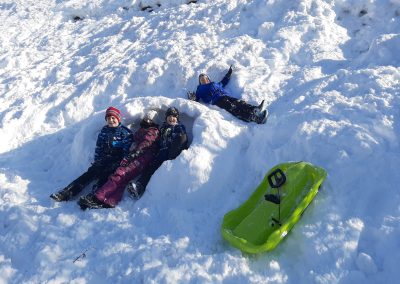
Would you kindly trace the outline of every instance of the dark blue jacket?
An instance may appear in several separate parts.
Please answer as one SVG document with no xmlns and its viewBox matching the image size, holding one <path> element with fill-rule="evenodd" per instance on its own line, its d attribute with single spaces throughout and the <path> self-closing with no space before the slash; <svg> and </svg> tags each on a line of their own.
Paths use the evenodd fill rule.
<svg viewBox="0 0 400 284">
<path fill-rule="evenodd" d="M 187 135 L 186 130 L 184 125 L 179 123 L 176 125 L 170 125 L 164 122 L 160 129 L 160 137 L 159 144 L 160 148 L 159 153 L 157 159 L 161 161 L 173 159 L 177 157 L 183 149 L 187 149 Z"/>
<path fill-rule="evenodd" d="M 115 127 L 104 126 L 98 136 L 96 144 L 94 160 L 95 164 L 106 166 L 112 163 L 119 163 L 129 152 L 129 148 L 133 141 L 133 136 L 132 131 L 125 126 L 119 123 L 119 126 Z"/>
<path fill-rule="evenodd" d="M 229 83 L 230 77 L 226 75 L 224 77 L 219 83 L 211 82 L 207 84 L 199 84 L 196 90 L 196 101 L 199 101 L 200 99 L 204 102 L 208 104 L 214 104 L 223 96 L 227 96 L 231 95 L 223 88 Z"/>
</svg>

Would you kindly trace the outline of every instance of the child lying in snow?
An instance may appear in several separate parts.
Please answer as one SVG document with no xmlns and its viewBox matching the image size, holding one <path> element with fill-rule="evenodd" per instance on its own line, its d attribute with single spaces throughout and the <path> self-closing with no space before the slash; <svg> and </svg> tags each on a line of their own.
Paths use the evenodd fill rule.
<svg viewBox="0 0 400 284">
<path fill-rule="evenodd" d="M 267 110 L 262 110 L 264 103 L 264 99 L 259 106 L 253 106 L 241 100 L 231 97 L 227 91 L 224 88 L 229 82 L 232 72 L 232 65 L 227 73 L 219 83 L 212 82 L 206 74 L 199 74 L 199 84 L 195 92 L 189 92 L 188 97 L 190 100 L 199 101 L 200 99 L 207 104 L 212 104 L 224 109 L 236 117 L 247 122 L 255 122 L 259 124 L 265 124 L 267 117 Z"/>
<path fill-rule="evenodd" d="M 160 129 L 160 140 L 158 142 L 160 149 L 157 155 L 150 165 L 144 169 L 139 179 L 135 182 L 130 182 L 127 187 L 128 191 L 134 199 L 139 199 L 145 191 L 147 185 L 155 171 L 161 166 L 164 161 L 175 159 L 180 154 L 182 150 L 187 149 L 188 145 L 188 140 L 186 130 L 184 125 L 179 122 L 179 111 L 174 107 L 172 107 L 167 110 L 164 122 Z"/>
<path fill-rule="evenodd" d="M 130 148 L 130 155 L 122 160 L 120 166 L 109 176 L 107 181 L 105 184 L 98 188 L 96 192 L 80 198 L 78 203 L 83 211 L 88 208 L 96 209 L 101 208 L 113 208 L 119 203 L 122 198 L 124 190 L 129 181 L 141 174 L 142 170 L 150 164 L 154 159 L 159 149 L 157 141 L 159 138 L 159 131 L 158 126 L 153 120 L 156 114 L 156 111 L 151 111 L 145 115 L 140 124 L 141 128 L 133 134 L 133 142 Z"/>
<path fill-rule="evenodd" d="M 114 172 L 119 165 L 121 160 L 128 154 L 130 145 L 132 144 L 133 138 L 131 130 L 121 124 L 121 114 L 119 110 L 113 107 L 109 107 L 106 111 L 105 120 L 106 118 L 107 125 L 103 127 L 98 136 L 96 144 L 94 162 L 87 170 L 86 172 L 76 179 L 63 189 L 49 196 L 56 201 L 68 201 L 74 196 L 80 193 L 88 184 L 94 180 L 98 180 L 97 186 L 102 186 L 107 181 L 107 177 Z"/>
</svg>

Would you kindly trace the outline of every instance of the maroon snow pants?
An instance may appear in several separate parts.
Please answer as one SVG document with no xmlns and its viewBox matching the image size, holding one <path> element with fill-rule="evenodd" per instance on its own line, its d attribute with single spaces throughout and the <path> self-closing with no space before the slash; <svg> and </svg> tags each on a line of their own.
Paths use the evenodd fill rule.
<svg viewBox="0 0 400 284">
<path fill-rule="evenodd" d="M 106 183 L 96 191 L 95 195 L 97 199 L 109 205 L 114 207 L 119 203 L 122 198 L 125 188 L 129 181 L 133 179 L 139 175 L 146 166 L 150 164 L 154 157 L 152 153 L 145 153 L 139 157 L 131 162 L 126 166 L 122 166 L 118 167 L 112 175 L 110 175 Z"/>
</svg>

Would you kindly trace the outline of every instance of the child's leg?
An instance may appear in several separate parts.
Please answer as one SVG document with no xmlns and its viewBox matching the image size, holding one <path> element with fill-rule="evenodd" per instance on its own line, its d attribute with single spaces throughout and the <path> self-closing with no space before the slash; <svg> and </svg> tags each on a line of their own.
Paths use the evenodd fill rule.
<svg viewBox="0 0 400 284">
<path fill-rule="evenodd" d="M 139 175 L 144 167 L 148 165 L 152 158 L 152 155 L 145 154 L 136 159 L 125 167 L 118 167 L 116 171 L 111 175 L 109 177 L 106 183 L 100 188 L 96 191 L 95 195 L 97 199 L 101 201 L 110 206 L 114 206 L 118 204 L 122 198 L 125 188 L 129 181 L 133 179 Z"/>
<path fill-rule="evenodd" d="M 248 122 L 253 121 L 254 112 L 255 106 L 250 105 L 243 101 L 227 96 L 223 96 L 217 101 L 216 105 L 224 109 L 229 112 L 236 117 L 244 121 Z"/>
<path fill-rule="evenodd" d="M 99 172 L 101 172 L 101 171 L 100 167 L 93 165 L 89 167 L 87 171 L 73 181 L 67 186 L 65 188 L 58 192 L 59 193 L 63 192 L 65 194 L 70 196 L 74 196 L 81 192 L 83 188 L 89 184 L 92 181 L 97 178 Z"/>
<path fill-rule="evenodd" d="M 143 189 L 145 189 L 150 180 L 152 176 L 158 168 L 162 165 L 163 161 L 164 160 L 160 160 L 156 159 L 149 164 L 149 166 L 144 169 L 140 177 L 137 181 L 139 183 L 143 186 Z"/>
<path fill-rule="evenodd" d="M 101 167 L 97 166 L 92 165 L 92 166 L 88 168 L 88 170 L 72 182 L 67 186 L 61 190 L 57 192 L 50 195 L 51 198 L 57 201 L 67 201 L 71 199 L 71 198 L 81 192 L 85 186 L 89 185 L 88 184 L 99 176 L 99 172 L 101 172 Z"/>
<path fill-rule="evenodd" d="M 101 172 L 98 173 L 97 177 L 98 179 L 96 183 L 93 187 L 92 192 L 93 194 L 106 183 L 110 175 L 112 175 L 116 170 L 119 166 L 119 162 L 118 164 L 112 164 L 111 162 L 111 165 L 106 167 L 103 167 Z"/>
<path fill-rule="evenodd" d="M 246 102 L 242 100 L 240 100 L 234 99 L 237 101 L 236 104 L 239 109 L 243 112 L 253 114 L 255 110 L 258 107 L 256 106 L 251 105 Z"/>
</svg>

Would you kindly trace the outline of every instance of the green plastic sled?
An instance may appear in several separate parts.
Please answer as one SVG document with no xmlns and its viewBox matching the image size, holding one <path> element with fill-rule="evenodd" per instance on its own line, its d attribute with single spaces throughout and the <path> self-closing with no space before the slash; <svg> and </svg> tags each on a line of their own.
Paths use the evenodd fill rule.
<svg viewBox="0 0 400 284">
<path fill-rule="evenodd" d="M 320 186 L 326 177 L 327 173 L 323 168 L 318 167 L 306 162 L 286 162 L 278 165 L 272 168 L 266 175 L 261 183 L 247 201 L 236 209 L 225 214 L 221 228 L 222 235 L 232 246 L 236 247 L 245 252 L 252 253 L 258 253 L 273 250 L 298 221 L 304 211 L 311 202 L 317 193 Z"/>
</svg>

